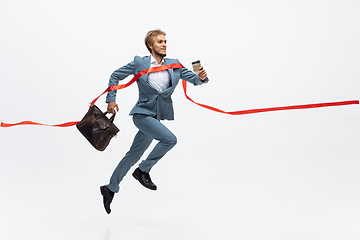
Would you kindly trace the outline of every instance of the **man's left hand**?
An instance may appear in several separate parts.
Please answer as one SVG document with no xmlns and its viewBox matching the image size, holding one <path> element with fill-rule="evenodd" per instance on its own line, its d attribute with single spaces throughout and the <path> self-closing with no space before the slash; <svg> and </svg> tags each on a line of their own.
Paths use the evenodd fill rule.
<svg viewBox="0 0 360 240">
<path fill-rule="evenodd" d="M 207 74 L 202 65 L 199 69 L 200 70 L 197 75 L 199 75 L 197 76 L 201 79 L 200 80 L 204 82 L 207 76 Z"/>
</svg>

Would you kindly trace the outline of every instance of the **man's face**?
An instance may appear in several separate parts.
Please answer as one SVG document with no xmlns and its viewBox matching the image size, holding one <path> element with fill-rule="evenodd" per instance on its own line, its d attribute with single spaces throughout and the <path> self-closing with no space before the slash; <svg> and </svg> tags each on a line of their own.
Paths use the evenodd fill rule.
<svg viewBox="0 0 360 240">
<path fill-rule="evenodd" d="M 166 56 L 166 50 L 167 46 L 166 44 L 166 40 L 165 36 L 161 35 L 158 35 L 154 37 L 154 42 L 152 47 L 149 47 L 152 49 L 152 53 L 159 56 L 164 57 Z"/>
</svg>

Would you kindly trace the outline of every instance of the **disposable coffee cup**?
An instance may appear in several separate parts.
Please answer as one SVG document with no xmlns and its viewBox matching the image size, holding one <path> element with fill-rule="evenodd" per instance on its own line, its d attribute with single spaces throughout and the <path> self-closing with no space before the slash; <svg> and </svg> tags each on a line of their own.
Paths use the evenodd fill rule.
<svg viewBox="0 0 360 240">
<path fill-rule="evenodd" d="M 201 64 L 199 59 L 198 61 L 196 61 L 192 62 L 193 69 L 196 74 L 198 74 L 200 70 Z"/>
</svg>

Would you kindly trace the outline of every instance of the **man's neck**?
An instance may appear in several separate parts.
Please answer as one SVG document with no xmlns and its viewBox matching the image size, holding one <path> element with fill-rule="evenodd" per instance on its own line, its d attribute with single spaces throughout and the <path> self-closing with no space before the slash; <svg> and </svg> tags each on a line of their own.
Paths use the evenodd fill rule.
<svg viewBox="0 0 360 240">
<path fill-rule="evenodd" d="M 152 55 L 157 62 L 159 66 L 160 65 L 163 59 L 163 57 L 156 54 L 152 54 Z"/>
</svg>

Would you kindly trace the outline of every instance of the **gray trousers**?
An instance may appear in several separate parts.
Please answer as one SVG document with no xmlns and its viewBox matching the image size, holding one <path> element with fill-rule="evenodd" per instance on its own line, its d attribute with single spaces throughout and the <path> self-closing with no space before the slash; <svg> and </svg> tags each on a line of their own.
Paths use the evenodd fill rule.
<svg viewBox="0 0 360 240">
<path fill-rule="evenodd" d="M 131 147 L 124 157 L 119 163 L 115 169 L 110 179 L 110 182 L 107 186 L 110 190 L 116 193 L 119 191 L 119 184 L 130 169 L 136 162 L 138 162 L 151 143 L 153 139 L 159 141 L 147 158 L 140 163 L 139 166 L 140 170 L 144 172 L 149 173 L 152 167 L 170 150 L 176 145 L 177 141 L 176 136 L 166 127 L 158 120 L 153 117 L 146 115 L 139 114 L 135 114 L 133 117 L 133 121 L 135 125 L 139 130 L 136 135 L 134 139 Z"/>
</svg>

